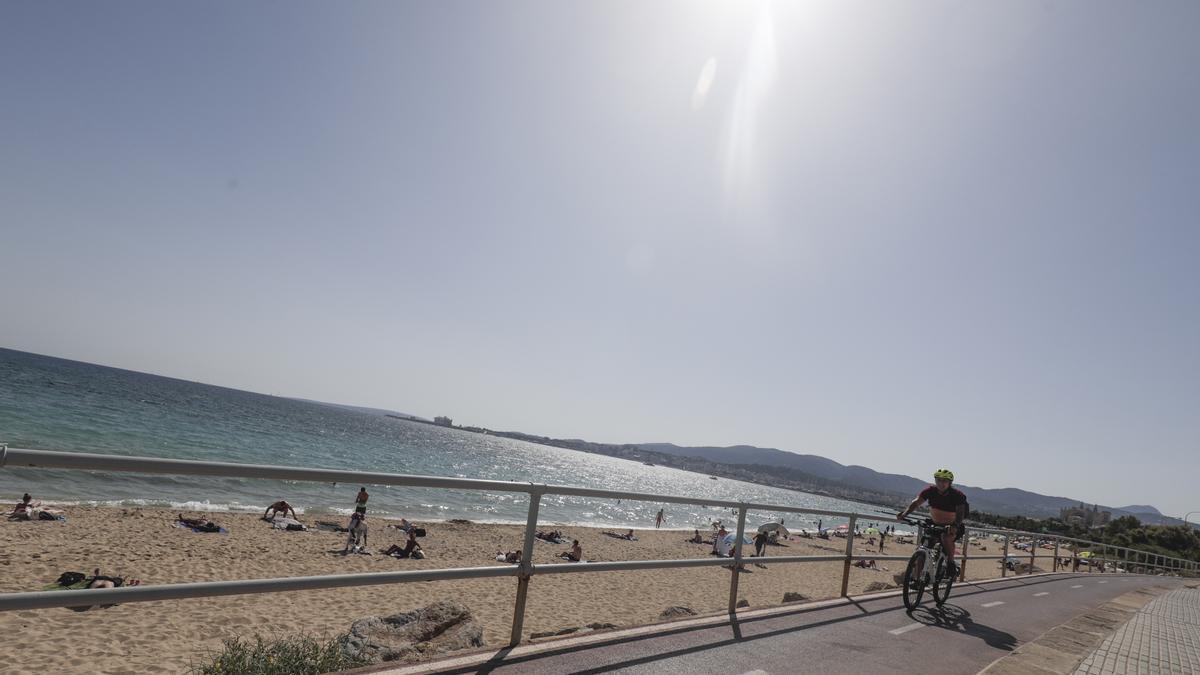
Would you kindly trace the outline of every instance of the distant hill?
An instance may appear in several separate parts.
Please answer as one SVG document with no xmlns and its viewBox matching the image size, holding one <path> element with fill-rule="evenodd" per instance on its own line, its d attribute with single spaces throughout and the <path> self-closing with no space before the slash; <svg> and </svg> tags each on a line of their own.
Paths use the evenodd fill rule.
<svg viewBox="0 0 1200 675">
<path fill-rule="evenodd" d="M 824 457 L 787 452 L 777 449 L 742 445 L 727 447 L 685 447 L 667 443 L 639 444 L 643 449 L 674 455 L 698 458 L 717 463 L 738 465 L 745 464 L 777 467 L 796 470 L 830 481 L 895 495 L 906 502 L 930 482 L 904 475 L 881 473 L 869 468 L 855 465 L 847 466 Z M 1039 518 L 1058 517 L 1061 509 L 1078 505 L 1082 500 L 1056 496 L 1048 496 L 1015 488 L 987 489 L 955 483 L 967 495 L 972 509 L 1000 515 L 1020 515 Z M 1115 518 L 1124 515 L 1156 515 L 1163 520 L 1179 520 L 1162 517 L 1158 510 L 1149 506 L 1128 507 L 1121 509 L 1101 506 L 1102 510 L 1112 511 Z"/>
<path fill-rule="evenodd" d="M 391 416 L 422 421 L 431 421 L 422 417 L 396 411 L 358 406 L 347 405 L 314 400 L 297 398 L 296 400 L 320 405 L 327 406 L 374 415 L 387 416 Z"/>
<path fill-rule="evenodd" d="M 1130 505 L 1132 506 L 1120 507 L 1121 511 L 1138 514 L 1152 514 L 1160 516 L 1164 515 L 1159 510 L 1152 506 L 1148 505 Z"/>
</svg>

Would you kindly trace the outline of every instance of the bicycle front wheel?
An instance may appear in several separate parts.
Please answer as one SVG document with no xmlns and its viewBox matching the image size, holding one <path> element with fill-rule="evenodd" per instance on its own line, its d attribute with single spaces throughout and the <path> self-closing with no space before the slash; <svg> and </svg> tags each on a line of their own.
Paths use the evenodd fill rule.
<svg viewBox="0 0 1200 675">
<path fill-rule="evenodd" d="M 937 606 L 941 607 L 949 597 L 952 586 L 954 582 L 954 575 L 950 573 L 948 560 L 943 559 L 940 564 L 934 583 L 932 591 L 935 602 Z"/>
<path fill-rule="evenodd" d="M 925 551 L 917 550 L 912 556 L 908 562 L 903 579 L 903 600 L 907 610 L 912 611 L 920 604 L 926 585 L 924 570 L 925 557 Z"/>
</svg>

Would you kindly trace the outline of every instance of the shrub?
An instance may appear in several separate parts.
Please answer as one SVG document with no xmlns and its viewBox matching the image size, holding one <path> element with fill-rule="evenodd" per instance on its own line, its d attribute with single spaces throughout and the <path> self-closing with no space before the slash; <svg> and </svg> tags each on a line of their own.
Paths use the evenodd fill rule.
<svg viewBox="0 0 1200 675">
<path fill-rule="evenodd" d="M 334 638 L 323 642 L 313 637 L 305 635 L 265 640 L 260 634 L 251 639 L 238 637 L 223 639 L 223 650 L 210 655 L 207 662 L 193 668 L 192 672 L 198 675 L 317 675 L 360 667 L 368 664 L 366 659 L 346 654 L 342 648 L 342 637 Z"/>
</svg>

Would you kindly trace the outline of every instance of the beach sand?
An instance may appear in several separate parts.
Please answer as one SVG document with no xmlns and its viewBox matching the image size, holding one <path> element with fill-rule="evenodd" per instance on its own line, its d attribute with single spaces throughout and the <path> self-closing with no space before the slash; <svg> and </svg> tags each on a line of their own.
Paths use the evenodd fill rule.
<svg viewBox="0 0 1200 675">
<path fill-rule="evenodd" d="M 521 548 L 523 525 L 429 523 L 421 543 L 429 558 L 400 560 L 378 554 L 378 550 L 405 539 L 400 531 L 384 527 L 385 520 L 370 520 L 370 548 L 376 555 L 339 555 L 347 535 L 325 531 L 279 532 L 249 513 L 184 514 L 212 519 L 229 529 L 229 534 L 201 534 L 174 527 L 176 512 L 157 509 L 70 507 L 67 522 L 0 522 L 0 592 L 37 591 L 66 571 L 93 572 L 137 578 L 148 584 L 496 565 L 495 551 Z M 517 581 L 513 578 L 406 584 L 130 604 L 85 612 L 57 609 L 0 613 L 0 673 L 121 673 L 182 672 L 201 661 L 227 637 L 305 633 L 326 638 L 343 632 L 358 618 L 407 611 L 441 599 L 466 604 L 482 625 L 488 646 L 501 647 L 508 641 Z M 731 571 L 713 568 L 535 576 L 531 581 L 524 634 L 600 622 L 628 626 L 653 623 L 665 607 L 683 605 L 702 614 L 721 611 L 726 607 Z M 798 592 L 815 600 L 839 595 L 842 572 L 841 562 L 772 564 L 769 556 L 842 554 L 846 540 L 792 539 L 783 546 L 768 546 L 765 569 L 748 562 L 749 572 L 741 575 L 739 594 L 754 608 L 779 605 L 785 592 Z M 579 538 L 587 561 L 704 558 L 711 546 L 685 543 L 692 530 L 637 530 L 638 542 L 605 537 L 598 528 L 558 526 L 568 538 Z M 849 593 L 861 593 L 873 582 L 891 583 L 893 573 L 902 572 L 904 561 L 882 561 L 889 571 L 851 568 Z M 535 563 L 561 562 L 555 557 L 570 546 L 535 542 Z M 968 565 L 969 579 L 998 577 L 998 561 L 981 561 Z M 913 548 L 889 541 L 885 555 L 908 555 Z M 1000 545 L 987 541 L 988 554 L 1000 554 Z M 301 517 L 310 526 L 317 517 Z M 869 552 L 865 542 L 855 552 Z"/>
</svg>

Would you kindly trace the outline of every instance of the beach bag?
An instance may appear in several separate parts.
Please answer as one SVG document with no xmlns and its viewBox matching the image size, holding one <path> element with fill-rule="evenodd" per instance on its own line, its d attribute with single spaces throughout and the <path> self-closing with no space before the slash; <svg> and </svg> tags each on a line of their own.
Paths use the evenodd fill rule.
<svg viewBox="0 0 1200 675">
<path fill-rule="evenodd" d="M 87 577 L 83 573 L 73 572 L 65 572 L 58 578 L 56 582 L 59 586 L 68 587 L 82 582 Z"/>
<path fill-rule="evenodd" d="M 412 529 L 414 529 L 414 533 L 416 537 L 422 537 L 426 536 L 426 529 L 424 528 L 417 527 Z"/>
</svg>

